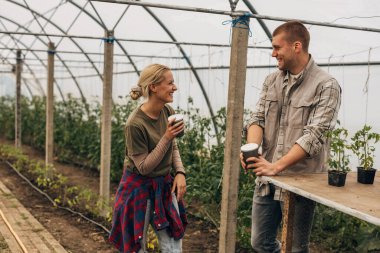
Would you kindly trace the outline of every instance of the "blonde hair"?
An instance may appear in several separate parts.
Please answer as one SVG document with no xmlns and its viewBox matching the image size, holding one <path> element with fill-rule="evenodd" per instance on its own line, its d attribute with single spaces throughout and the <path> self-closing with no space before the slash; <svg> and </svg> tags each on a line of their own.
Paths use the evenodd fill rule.
<svg viewBox="0 0 380 253">
<path fill-rule="evenodd" d="M 164 76 L 163 76 L 165 72 L 170 70 L 170 68 L 164 65 L 158 64 L 151 64 L 143 69 L 143 71 L 141 72 L 137 86 L 131 88 L 130 95 L 133 100 L 136 100 L 142 96 L 147 97 L 149 96 L 149 85 L 152 84 L 158 84 L 164 80 Z"/>
</svg>

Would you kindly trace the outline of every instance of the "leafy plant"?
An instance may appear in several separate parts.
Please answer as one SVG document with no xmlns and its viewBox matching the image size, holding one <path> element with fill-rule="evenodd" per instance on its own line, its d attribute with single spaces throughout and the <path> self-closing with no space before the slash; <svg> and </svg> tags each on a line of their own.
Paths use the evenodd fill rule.
<svg viewBox="0 0 380 253">
<path fill-rule="evenodd" d="M 349 148 L 349 144 L 347 142 L 348 130 L 342 127 L 340 127 L 332 130 L 327 133 L 327 137 L 330 138 L 330 157 L 328 161 L 329 166 L 330 170 L 334 170 L 343 172 L 347 172 L 350 171 L 349 164 L 349 158 L 347 154 L 346 155 L 346 150 Z"/>
<path fill-rule="evenodd" d="M 311 236 L 311 240 L 322 247 L 319 252 L 336 252 L 338 253 L 343 252 L 347 253 L 362 252 L 379 252 L 380 248 L 380 227 L 366 222 L 326 206 L 317 203 L 316 210 L 316 214 L 314 218 Z"/>
<path fill-rule="evenodd" d="M 188 102 L 188 107 L 186 111 L 176 110 L 186 115 L 186 135 L 178 140 L 182 160 L 185 166 L 187 174 L 187 189 L 186 200 L 188 208 L 193 216 L 206 220 L 215 225 L 215 231 L 220 222 L 221 188 L 223 165 L 226 123 L 226 108 L 220 108 L 215 117 L 219 131 L 219 136 L 214 135 L 211 118 L 203 116 L 200 109 L 194 107 L 191 97 Z M 100 123 L 101 107 L 100 103 L 84 104 L 81 100 L 68 96 L 65 102 L 56 101 L 54 114 L 55 128 L 55 154 L 57 159 L 62 161 L 79 164 L 85 169 L 92 168 L 97 168 L 100 163 Z M 336 252 L 361 252 L 362 249 L 379 250 L 380 229 L 351 217 L 347 217 L 336 211 L 321 207 L 317 209 L 312 236 L 314 241 L 328 250 Z M 99 198 L 99 195 L 81 186 L 70 185 L 70 181 L 65 177 L 54 172 L 54 177 L 46 178 L 46 167 L 31 161 L 18 150 L 11 147 L 0 145 L 0 160 L 5 159 L 27 174 L 34 182 L 44 188 L 49 188 L 55 201 L 61 205 L 72 205 L 77 210 L 82 210 L 95 216 L 99 215 L 104 206 L 110 204 Z M 22 142 L 40 150 L 44 150 L 45 120 L 44 114 L 45 103 L 43 98 L 34 97 L 31 99 L 23 97 L 22 110 L 23 130 Z M 250 236 L 252 197 L 255 186 L 255 174 L 243 175 L 242 171 L 239 178 L 239 185 L 237 219 L 238 224 L 237 228 L 238 252 L 248 252 L 250 248 Z M 115 182 L 119 181 L 123 170 L 124 148 L 124 124 L 131 111 L 138 105 L 127 97 L 122 104 L 114 104 L 112 113 L 112 142 L 111 179 Z M 6 97 L 0 97 L 0 137 L 14 139 L 14 98 Z M 108 205 L 107 221 L 109 225 L 112 217 L 112 208 Z M 245 118 L 248 118 L 249 111 L 245 111 Z M 215 143 L 218 137 L 220 144 Z"/>
<path fill-rule="evenodd" d="M 112 209 L 109 203 L 104 203 L 105 201 L 96 193 L 90 189 L 84 186 L 70 185 L 70 183 L 66 177 L 56 171 L 54 167 L 46 166 L 39 161 L 31 160 L 19 150 L 7 145 L 0 145 L 0 160 L 6 160 L 12 164 L 16 169 L 26 176 L 29 180 L 51 196 L 55 201 L 57 203 L 61 205 L 70 207 L 86 214 L 90 214 L 100 220 L 105 220 L 100 215 L 103 209 L 104 205 L 107 205 L 107 213 L 111 213 Z M 110 215 L 108 215 L 106 221 L 111 222 Z M 46 176 L 51 173 L 51 178 Z M 97 205 L 101 202 L 103 206 Z"/>
<path fill-rule="evenodd" d="M 356 132 L 354 136 L 351 138 L 352 142 L 350 147 L 353 153 L 358 157 L 360 165 L 363 169 L 368 170 L 373 167 L 374 159 L 374 153 L 375 149 L 374 144 L 380 140 L 380 134 L 371 131 L 372 127 L 364 124 L 363 128 Z"/>
</svg>

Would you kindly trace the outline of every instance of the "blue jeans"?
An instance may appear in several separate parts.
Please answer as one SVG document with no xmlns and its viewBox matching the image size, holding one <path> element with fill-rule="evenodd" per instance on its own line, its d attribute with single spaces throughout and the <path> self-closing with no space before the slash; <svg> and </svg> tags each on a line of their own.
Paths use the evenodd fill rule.
<svg viewBox="0 0 380 253">
<path fill-rule="evenodd" d="M 254 252 L 265 253 L 280 252 L 281 248 L 281 244 L 277 239 L 277 235 L 282 219 L 282 210 L 283 206 L 282 202 L 274 199 L 275 186 L 270 185 L 270 195 L 262 197 L 257 195 L 257 189 L 256 187 L 253 199 L 252 212 L 251 244 L 253 248 Z M 295 209 L 293 230 L 292 253 L 309 253 L 309 242 L 315 206 L 315 202 L 297 195 L 295 199 Z"/>
<path fill-rule="evenodd" d="M 155 231 L 156 234 L 158 239 L 160 250 L 160 252 L 167 253 L 181 253 L 182 251 L 182 240 L 174 240 L 174 238 L 170 237 L 167 232 L 166 229 L 162 229 L 164 230 Z M 141 246 L 142 246 L 138 253 L 143 253 L 147 252 L 146 246 L 146 242 L 148 227 L 152 222 L 152 218 L 153 208 L 150 200 L 148 200 L 147 203 L 147 210 L 145 216 L 144 228 L 143 233 L 143 238 L 141 241 Z M 178 202 L 174 193 L 172 195 L 173 203 L 177 211 L 179 213 Z"/>
</svg>

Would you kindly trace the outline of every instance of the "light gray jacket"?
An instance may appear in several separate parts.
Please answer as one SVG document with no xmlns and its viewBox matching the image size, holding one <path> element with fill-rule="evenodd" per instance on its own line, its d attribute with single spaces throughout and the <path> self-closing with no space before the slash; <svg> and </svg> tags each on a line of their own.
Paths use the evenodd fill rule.
<svg viewBox="0 0 380 253">
<path fill-rule="evenodd" d="M 301 74 L 293 82 L 289 84 L 288 72 L 282 71 L 278 71 L 269 75 L 264 82 L 260 97 L 255 110 L 252 114 L 246 128 L 253 124 L 258 125 L 263 128 L 264 132 L 262 145 L 263 155 L 268 161 L 273 162 L 277 161 L 289 151 L 293 145 L 297 143 L 307 152 L 308 156 L 282 172 L 283 173 L 297 173 L 322 172 L 327 170 L 326 164 L 329 154 L 329 144 L 326 137 L 326 132 L 335 126 L 341 101 L 341 89 L 338 83 L 333 77 L 316 65 L 311 55 L 309 62 Z"/>
</svg>

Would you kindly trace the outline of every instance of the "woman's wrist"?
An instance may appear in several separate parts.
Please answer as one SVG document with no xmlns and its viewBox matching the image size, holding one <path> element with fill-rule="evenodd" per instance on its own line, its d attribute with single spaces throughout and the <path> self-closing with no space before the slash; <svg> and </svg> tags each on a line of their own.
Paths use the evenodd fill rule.
<svg viewBox="0 0 380 253">
<path fill-rule="evenodd" d="M 186 173 L 183 171 L 176 171 L 175 176 L 178 176 L 176 175 L 181 174 L 186 178 Z"/>
</svg>

